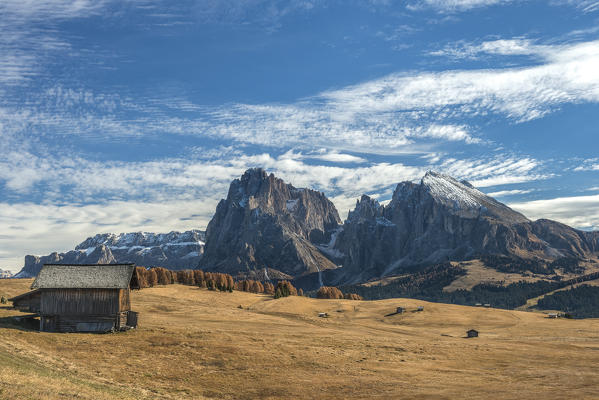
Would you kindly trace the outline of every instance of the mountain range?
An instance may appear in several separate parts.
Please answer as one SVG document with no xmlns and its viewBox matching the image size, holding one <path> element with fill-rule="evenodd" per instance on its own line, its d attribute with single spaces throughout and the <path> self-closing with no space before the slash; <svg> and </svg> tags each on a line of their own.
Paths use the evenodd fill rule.
<svg viewBox="0 0 599 400">
<path fill-rule="evenodd" d="M 558 279 L 595 271 L 599 249 L 599 232 L 584 232 L 554 221 L 543 219 L 533 221 L 473 187 L 470 183 L 430 171 L 418 182 L 402 182 L 397 185 L 389 202 L 384 205 L 364 194 L 343 223 L 334 205 L 322 192 L 296 187 L 259 168 L 248 169 L 239 179 L 232 181 L 226 198 L 220 201 L 205 233 L 197 230 L 164 234 L 138 233 L 97 235 L 87 239 L 70 252 L 41 257 L 26 256 L 24 269 L 16 276 L 34 276 L 44 262 L 103 263 L 131 261 L 143 266 L 162 266 L 170 268 L 199 268 L 263 280 L 278 279 L 291 279 L 299 286 L 312 289 L 322 285 L 351 285 L 404 274 L 439 263 L 485 260 L 482 266 L 502 273 L 513 272 L 523 275 L 543 273 L 542 279 Z"/>
<path fill-rule="evenodd" d="M 147 267 L 160 266 L 172 269 L 184 269 L 193 268 L 197 266 L 203 252 L 205 236 L 205 232 L 198 230 L 192 230 L 184 232 L 155 233 L 141 232 L 114 234 L 110 233 L 94 235 L 76 246 L 74 250 L 63 253 L 54 252 L 46 256 L 26 255 L 23 269 L 13 277 L 17 278 L 35 277 L 44 263 L 105 264 L 113 263 L 130 262 Z"/>
</svg>

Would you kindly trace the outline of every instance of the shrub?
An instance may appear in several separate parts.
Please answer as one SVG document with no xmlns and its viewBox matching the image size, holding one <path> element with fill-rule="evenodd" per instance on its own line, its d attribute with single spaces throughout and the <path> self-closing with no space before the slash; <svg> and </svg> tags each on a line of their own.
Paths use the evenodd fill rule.
<svg viewBox="0 0 599 400">
<path fill-rule="evenodd" d="M 158 281 L 158 284 L 162 285 L 166 285 L 171 284 L 172 280 L 170 274 L 170 272 L 164 268 L 160 267 L 159 267 L 152 269 L 157 271 L 156 272 Z"/>
<path fill-rule="evenodd" d="M 353 293 L 346 293 L 344 296 L 345 299 L 352 300 L 363 300 L 363 297 L 357 294 Z"/>
<path fill-rule="evenodd" d="M 334 287 L 331 287 L 323 286 L 318 290 L 317 294 L 317 298 L 322 299 L 342 299 L 344 298 L 343 294 L 338 288 Z"/>
<path fill-rule="evenodd" d="M 279 283 L 278 281 L 275 291 L 275 298 L 286 297 L 292 295 L 297 296 L 297 291 L 295 287 L 288 281 L 280 281 Z"/>
<path fill-rule="evenodd" d="M 194 270 L 193 273 L 194 280 L 194 284 L 201 287 L 203 286 L 204 278 L 204 274 L 202 270 Z"/>
<path fill-rule="evenodd" d="M 140 266 L 136 266 L 135 272 L 138 280 L 138 282 L 140 289 L 149 287 L 148 278 L 148 272 L 145 268 Z"/>
<path fill-rule="evenodd" d="M 148 273 L 148 286 L 151 287 L 156 286 L 158 282 L 158 277 L 156 272 L 155 269 L 151 269 Z"/>
<path fill-rule="evenodd" d="M 264 293 L 271 295 L 273 295 L 275 294 L 275 290 L 274 285 L 270 282 L 266 282 L 264 285 Z"/>
</svg>

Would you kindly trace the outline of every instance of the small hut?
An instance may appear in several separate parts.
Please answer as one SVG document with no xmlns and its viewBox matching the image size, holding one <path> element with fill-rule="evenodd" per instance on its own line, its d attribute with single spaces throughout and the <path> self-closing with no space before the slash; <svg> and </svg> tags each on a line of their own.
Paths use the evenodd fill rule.
<svg viewBox="0 0 599 400">
<path fill-rule="evenodd" d="M 12 299 L 15 306 L 20 309 L 28 308 L 40 316 L 40 330 L 52 332 L 103 332 L 133 328 L 137 326 L 137 313 L 130 310 L 130 288 L 139 288 L 134 264 L 44 264 L 32 285 L 33 291 Z"/>
<path fill-rule="evenodd" d="M 479 332 L 477 330 L 473 329 L 467 331 L 467 337 L 469 338 L 478 337 Z"/>
</svg>

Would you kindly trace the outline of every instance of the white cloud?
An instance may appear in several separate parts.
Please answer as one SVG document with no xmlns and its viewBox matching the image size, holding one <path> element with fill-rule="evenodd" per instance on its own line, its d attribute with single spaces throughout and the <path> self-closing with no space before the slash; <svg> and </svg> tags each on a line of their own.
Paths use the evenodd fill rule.
<svg viewBox="0 0 599 400">
<path fill-rule="evenodd" d="M 543 218 L 555 220 L 574 227 L 582 229 L 599 229 L 599 195 L 588 196 L 566 197 L 525 202 L 509 203 L 510 207 L 522 213 L 532 219 L 536 219 Z"/>
<path fill-rule="evenodd" d="M 341 153 L 334 151 L 327 152 L 325 151 L 320 154 L 312 155 L 307 156 L 307 157 L 321 160 L 326 161 L 338 163 L 363 163 L 367 161 L 366 159 L 354 155 Z"/>
<path fill-rule="evenodd" d="M 476 43 L 461 41 L 447 44 L 441 49 L 427 53 L 433 56 L 441 56 L 456 59 L 476 59 L 483 55 L 492 55 L 507 56 L 522 55 L 535 56 L 545 58 L 555 53 L 558 48 L 557 46 L 540 45 L 529 39 L 523 38 L 516 38 L 512 39 L 501 39 Z"/>
<path fill-rule="evenodd" d="M 527 190 L 519 189 L 515 189 L 513 190 L 506 190 L 488 193 L 487 194 L 488 196 L 495 197 L 501 197 L 517 195 L 531 193 L 532 191 L 531 189 Z"/>
</svg>

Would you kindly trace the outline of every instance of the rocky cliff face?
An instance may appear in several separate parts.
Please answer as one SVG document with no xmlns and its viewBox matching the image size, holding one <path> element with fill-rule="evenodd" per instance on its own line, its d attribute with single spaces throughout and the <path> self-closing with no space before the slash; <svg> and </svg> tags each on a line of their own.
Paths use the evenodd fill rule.
<svg viewBox="0 0 599 400">
<path fill-rule="evenodd" d="M 199 264 L 202 269 L 231 273 L 249 273 L 265 268 L 291 276 L 296 276 L 325 269 L 337 268 L 321 251 L 317 246 L 329 243 L 332 235 L 341 223 L 336 207 L 322 193 L 308 189 L 298 189 L 261 169 L 250 169 L 240 178 L 231 183 L 226 200 L 221 200 L 212 219 L 207 227 L 205 253 Z"/>
<path fill-rule="evenodd" d="M 343 274 L 339 279 L 345 282 L 358 282 L 374 277 L 400 273 L 403 267 L 441 262 L 448 260 L 462 260 L 481 255 L 503 255 L 550 260 L 561 257 L 587 257 L 597 250 L 597 234 L 578 231 L 565 225 L 546 220 L 531 222 L 526 217 L 480 192 L 469 184 L 438 173 L 428 172 L 419 184 L 404 182 L 398 185 L 389 204 L 384 206 L 367 196 L 363 196 L 349 215 L 335 243 L 335 249 L 342 254 Z"/>
<path fill-rule="evenodd" d="M 55 252 L 46 256 L 40 256 L 26 255 L 24 268 L 14 277 L 35 277 L 44 263 L 105 263 L 132 262 L 146 267 L 159 266 L 175 269 L 193 268 L 197 266 L 203 252 L 204 240 L 204 232 L 196 230 L 181 232 L 172 232 L 164 234 L 141 232 L 118 234 L 99 234 L 88 239 L 76 246 L 74 250 L 64 253 Z"/>
</svg>

